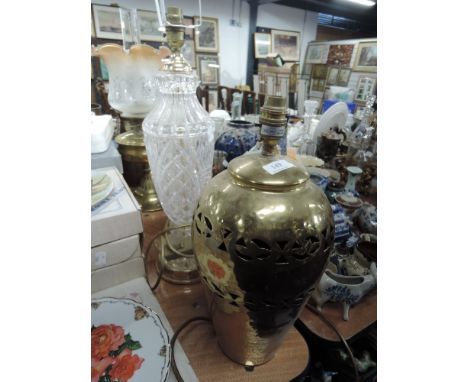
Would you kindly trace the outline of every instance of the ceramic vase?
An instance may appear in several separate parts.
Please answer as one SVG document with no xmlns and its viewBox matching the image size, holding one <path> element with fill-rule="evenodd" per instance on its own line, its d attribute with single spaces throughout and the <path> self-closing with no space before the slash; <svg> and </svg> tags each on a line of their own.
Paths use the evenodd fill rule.
<svg viewBox="0 0 468 382">
<path fill-rule="evenodd" d="M 254 147 L 258 139 L 257 129 L 253 123 L 241 120 L 230 120 L 227 124 L 223 133 L 217 138 L 214 149 L 226 152 L 228 162 L 250 150 L 250 149 Z"/>
</svg>

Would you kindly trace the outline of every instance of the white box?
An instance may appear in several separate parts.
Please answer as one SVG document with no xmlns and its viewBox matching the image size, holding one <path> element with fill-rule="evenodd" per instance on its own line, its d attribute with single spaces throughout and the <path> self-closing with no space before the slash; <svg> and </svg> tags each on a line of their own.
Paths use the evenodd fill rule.
<svg viewBox="0 0 468 382">
<path fill-rule="evenodd" d="M 91 249 L 91 267 L 92 271 L 104 268 L 127 261 L 134 258 L 141 257 L 140 240 L 140 235 L 133 235 L 133 236 L 102 245 L 96 246 Z"/>
<path fill-rule="evenodd" d="M 91 154 L 91 169 L 98 169 L 108 167 L 116 167 L 120 173 L 123 173 L 123 166 L 121 156 L 117 149 L 115 141 L 111 141 L 109 147 L 106 151 L 101 153 Z"/>
<path fill-rule="evenodd" d="M 138 257 L 107 267 L 95 270 L 91 272 L 91 289 L 92 293 L 121 284 L 140 277 L 145 277 L 145 270 L 143 257 L 139 256 Z"/>
<path fill-rule="evenodd" d="M 92 170 L 92 175 L 104 172 L 112 179 L 114 185 L 114 189 L 110 196 L 104 201 L 96 205 L 91 211 L 91 247 L 97 246 L 139 234 L 143 231 L 141 216 L 140 207 L 127 184 L 118 170 L 114 167 Z"/>
</svg>

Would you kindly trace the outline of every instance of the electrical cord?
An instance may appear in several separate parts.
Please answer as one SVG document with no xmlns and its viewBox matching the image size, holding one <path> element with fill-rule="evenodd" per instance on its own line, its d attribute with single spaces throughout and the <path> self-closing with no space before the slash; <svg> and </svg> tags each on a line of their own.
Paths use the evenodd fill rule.
<svg viewBox="0 0 468 382">
<path fill-rule="evenodd" d="M 174 351 L 177 338 L 182 331 L 184 329 L 190 324 L 195 321 L 204 321 L 211 322 L 211 318 L 202 316 L 198 316 L 190 319 L 184 322 L 175 332 L 171 339 L 170 344 L 170 353 L 171 365 L 174 372 L 176 378 L 178 382 L 184 382 L 184 381 L 179 371 L 176 363 Z M 146 248 L 145 254 L 148 254 L 150 249 L 157 238 L 166 233 L 172 230 L 189 226 L 187 225 L 180 226 L 167 228 L 155 234 L 153 238 L 150 241 Z M 164 270 L 164 264 L 160 261 L 160 272 L 156 271 L 157 277 L 155 284 L 152 287 L 148 279 L 148 283 L 152 292 L 154 293 L 159 285 L 161 281 Z M 213 299 L 209 309 L 211 311 L 214 302 Z"/>
<path fill-rule="evenodd" d="M 164 234 L 176 229 L 183 228 L 189 226 L 189 225 L 190 224 L 186 225 L 170 227 L 164 229 L 155 234 L 147 246 L 145 252 L 144 250 L 144 254 L 149 254 L 149 251 L 153 244 L 155 240 Z M 164 263 L 160 261 L 160 272 L 156 271 L 157 275 L 157 278 L 155 283 L 152 287 L 147 276 L 147 280 L 149 285 L 152 292 L 155 292 L 161 281 L 164 270 Z M 159 261 L 159 257 L 158 257 L 156 261 Z M 180 253 L 178 251 L 174 250 L 178 253 Z M 148 272 L 145 273 L 148 275 Z M 168 240 L 168 244 L 170 244 L 169 242 Z M 172 250 L 172 245 L 171 248 Z"/>
<path fill-rule="evenodd" d="M 344 346 L 349 355 L 353 365 L 355 377 L 355 381 L 358 382 L 361 380 L 358 372 L 358 368 L 355 359 L 351 350 L 347 342 L 340 332 L 338 330 L 334 324 L 330 321 L 318 310 L 314 307 L 308 304 L 306 306 L 309 310 L 313 312 L 323 321 L 337 334 Z"/>
<path fill-rule="evenodd" d="M 175 376 L 178 382 L 184 382 L 183 378 L 181 376 L 176 364 L 174 352 L 175 348 L 175 343 L 179 334 L 190 324 L 195 321 L 204 321 L 211 322 L 211 319 L 207 317 L 202 316 L 198 316 L 190 319 L 184 322 L 175 332 L 170 342 L 171 363 L 174 373 Z"/>
<path fill-rule="evenodd" d="M 170 342 L 171 351 L 171 364 L 176 378 L 178 382 L 184 382 L 177 367 L 174 353 L 175 343 L 179 334 L 190 324 L 195 321 L 204 321 L 211 322 L 210 317 L 198 316 L 185 321 L 175 332 Z M 309 305 L 305 306 L 313 312 L 327 324 L 339 337 L 352 361 L 356 382 L 360 381 L 358 370 L 354 356 L 347 342 L 332 322 L 327 319 L 323 314 L 314 307 Z M 186 227 L 185 226 L 170 227 L 163 230 L 154 235 L 146 248 L 145 254 L 148 254 L 151 247 L 156 239 L 162 235 L 175 229 Z M 157 274 L 157 278 L 154 286 L 150 286 L 151 291 L 154 292 L 158 287 L 161 281 L 164 270 L 164 264 L 160 261 L 160 270 Z M 214 301 L 212 300 L 209 310 L 211 311 Z"/>
</svg>

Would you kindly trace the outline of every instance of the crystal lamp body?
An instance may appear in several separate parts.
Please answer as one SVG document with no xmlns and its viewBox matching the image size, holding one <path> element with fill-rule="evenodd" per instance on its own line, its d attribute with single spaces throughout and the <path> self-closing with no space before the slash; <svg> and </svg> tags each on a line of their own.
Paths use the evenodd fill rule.
<svg viewBox="0 0 468 382">
<path fill-rule="evenodd" d="M 162 207 L 171 221 L 177 225 L 190 224 L 199 196 L 204 186 L 212 176 L 212 170 L 214 150 L 214 123 L 200 104 L 196 96 L 196 88 L 199 82 L 195 75 L 190 74 L 161 72 L 155 77 L 160 91 L 155 108 L 148 114 L 143 123 L 144 138 L 153 178 Z"/>
</svg>

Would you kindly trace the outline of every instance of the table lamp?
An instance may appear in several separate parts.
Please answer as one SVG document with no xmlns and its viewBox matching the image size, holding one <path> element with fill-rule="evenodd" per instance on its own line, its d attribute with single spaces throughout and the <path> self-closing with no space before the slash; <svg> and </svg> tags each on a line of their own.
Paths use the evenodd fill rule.
<svg viewBox="0 0 468 382">
<path fill-rule="evenodd" d="M 165 236 L 158 264 L 165 280 L 179 283 L 191 283 L 199 280 L 197 266 L 191 247 L 191 238 L 190 223 L 200 195 L 205 185 L 212 176 L 214 149 L 214 123 L 196 97 L 196 89 L 199 83 L 198 77 L 194 74 L 190 65 L 180 52 L 184 42 L 183 12 L 180 8 L 168 7 L 165 22 L 161 21 L 167 35 L 167 41 L 172 53 L 164 62 L 163 68 L 156 76 L 156 82 L 159 89 L 158 99 L 154 107 L 144 120 L 143 124 L 144 138 L 153 180 L 163 209 L 169 219 L 168 228 L 182 227 L 178 229 L 173 229 Z"/>
</svg>

